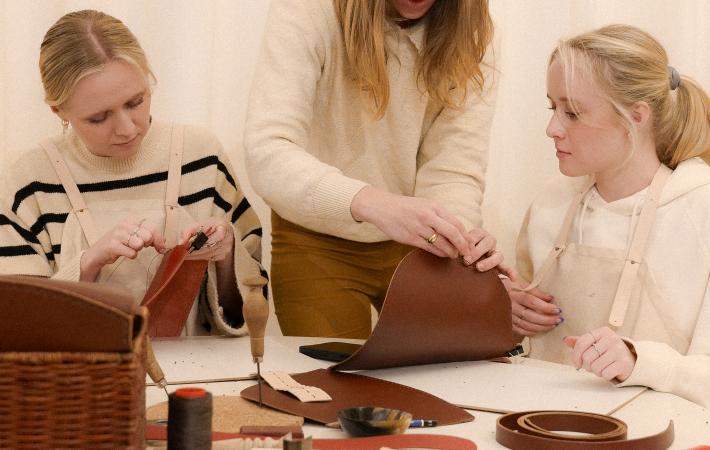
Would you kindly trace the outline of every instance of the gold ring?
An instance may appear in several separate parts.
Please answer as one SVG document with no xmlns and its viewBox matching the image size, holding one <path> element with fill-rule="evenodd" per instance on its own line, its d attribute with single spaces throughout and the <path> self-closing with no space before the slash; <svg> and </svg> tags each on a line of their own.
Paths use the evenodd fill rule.
<svg viewBox="0 0 710 450">
<path fill-rule="evenodd" d="M 599 357 L 603 356 L 602 355 L 602 351 L 601 353 L 599 349 L 597 349 L 596 342 L 591 344 L 592 348 L 597 352 Z"/>
<path fill-rule="evenodd" d="M 430 237 L 425 240 L 428 242 L 428 243 L 433 245 L 437 240 L 438 238 L 438 233 L 436 232 L 434 232 Z"/>
</svg>

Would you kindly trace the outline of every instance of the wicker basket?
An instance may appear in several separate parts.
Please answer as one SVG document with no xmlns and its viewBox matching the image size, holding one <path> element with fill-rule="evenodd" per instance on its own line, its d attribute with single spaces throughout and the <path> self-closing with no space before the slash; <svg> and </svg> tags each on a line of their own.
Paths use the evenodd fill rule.
<svg viewBox="0 0 710 450">
<path fill-rule="evenodd" d="M 75 448 L 103 449 L 144 448 L 145 406 L 146 309 L 141 307 L 136 311 L 131 350 L 124 352 L 0 351 L 0 448 L 22 449 Z"/>
</svg>

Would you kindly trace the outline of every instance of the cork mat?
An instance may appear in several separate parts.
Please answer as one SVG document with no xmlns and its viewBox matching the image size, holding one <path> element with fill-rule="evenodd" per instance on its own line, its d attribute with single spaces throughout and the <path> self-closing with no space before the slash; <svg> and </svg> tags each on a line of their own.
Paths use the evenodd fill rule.
<svg viewBox="0 0 710 450">
<path fill-rule="evenodd" d="M 241 426 L 245 425 L 256 426 L 274 425 L 281 426 L 303 426 L 304 418 L 277 411 L 266 406 L 259 408 L 258 404 L 236 396 L 213 396 L 213 417 L 212 430 L 231 433 L 239 433 Z M 168 402 L 164 401 L 146 409 L 146 420 L 168 419 Z"/>
</svg>

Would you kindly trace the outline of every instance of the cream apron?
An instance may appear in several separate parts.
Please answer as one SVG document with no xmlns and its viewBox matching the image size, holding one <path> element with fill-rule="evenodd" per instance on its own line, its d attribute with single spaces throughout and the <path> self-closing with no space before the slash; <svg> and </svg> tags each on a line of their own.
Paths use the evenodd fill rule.
<svg viewBox="0 0 710 450">
<path fill-rule="evenodd" d="M 568 237 L 578 210 L 585 195 L 594 184 L 594 179 L 590 179 L 577 193 L 569 207 L 555 244 L 531 283 L 525 290 L 537 287 L 554 296 L 565 320 L 549 332 L 537 335 L 530 339 L 529 357 L 571 365 L 571 351 L 562 341 L 564 336 L 580 335 L 607 325 L 621 336 L 636 340 L 648 340 L 665 343 L 685 355 L 690 342 L 668 318 L 668 310 L 672 306 L 664 303 L 656 286 L 644 258 L 646 244 L 655 218 L 655 213 L 660 196 L 671 170 L 661 164 L 650 186 L 627 251 L 568 243 Z"/>
<path fill-rule="evenodd" d="M 129 200 L 103 201 L 91 203 L 91 214 L 77 186 L 55 144 L 49 140 L 41 143 L 54 167 L 66 192 L 72 207 L 72 212 L 68 215 L 62 234 L 62 247 L 60 255 L 60 266 L 93 244 L 103 235 L 114 227 L 118 221 L 130 216 L 145 219 L 165 235 L 167 248 L 171 248 L 177 244 L 177 230 L 184 228 L 196 222 L 178 203 L 183 147 L 183 126 L 173 125 L 171 133 L 170 158 L 166 188 L 165 199 L 146 198 Z M 141 302 L 149 284 L 162 259 L 153 247 L 148 247 L 141 250 L 135 260 L 122 257 L 112 264 L 105 266 L 96 281 L 117 286 L 130 292 L 137 304 Z M 187 324 L 193 323 L 197 302 L 194 303 Z"/>
</svg>

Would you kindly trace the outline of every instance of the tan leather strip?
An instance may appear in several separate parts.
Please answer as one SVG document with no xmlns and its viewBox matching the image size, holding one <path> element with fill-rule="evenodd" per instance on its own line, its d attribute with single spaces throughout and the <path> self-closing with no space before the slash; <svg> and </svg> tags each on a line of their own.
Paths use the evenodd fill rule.
<svg viewBox="0 0 710 450">
<path fill-rule="evenodd" d="M 184 128 L 180 125 L 173 124 L 172 128 L 169 166 L 165 199 L 166 217 L 164 235 L 168 247 L 174 247 L 177 243 L 177 208 L 179 207 L 178 200 L 181 174 Z"/>
<path fill-rule="evenodd" d="M 571 203 L 567 211 L 554 246 L 547 256 L 541 267 L 535 275 L 532 281 L 523 291 L 529 291 L 537 287 L 544 277 L 552 267 L 556 260 L 566 247 L 570 231 L 572 227 L 577 210 L 584 196 L 595 183 L 595 178 L 590 176 L 578 191 Z"/>
<path fill-rule="evenodd" d="M 647 242 L 654 222 L 657 205 L 664 187 L 672 171 L 662 164 L 657 171 L 649 187 L 647 197 L 641 212 L 631 241 L 622 273 L 613 302 L 609 318 L 609 324 L 615 327 L 621 327 L 624 321 L 639 268 L 645 252 Z"/>
<path fill-rule="evenodd" d="M 477 446 L 470 440 L 458 437 L 432 434 L 402 434 L 398 435 L 339 439 L 313 439 L 313 448 L 320 450 L 379 450 L 385 447 L 394 449 L 421 448 L 440 450 L 476 450 Z M 159 425 L 146 425 L 146 440 L 167 440 L 167 427 Z M 218 432 L 212 432 L 213 441 L 232 439 L 253 439 L 254 435 Z"/>
<path fill-rule="evenodd" d="M 46 153 L 56 172 L 63 186 L 71 204 L 74 212 L 77 217 L 89 245 L 90 246 L 96 242 L 98 238 L 96 227 L 82 196 L 64 160 L 53 142 L 49 139 L 44 141 L 40 144 Z"/>
<path fill-rule="evenodd" d="M 648 450 L 664 450 L 670 447 L 674 439 L 674 429 L 672 420 L 665 430 L 657 434 L 637 439 L 627 440 L 627 426 L 623 421 L 609 416 L 571 411 L 528 411 L 508 414 L 498 418 L 496 426 L 496 442 L 512 450 L 560 450 L 591 449 L 600 450 L 604 449 L 625 450 L 643 449 Z M 568 432 L 583 433 L 574 435 Z"/>
</svg>

